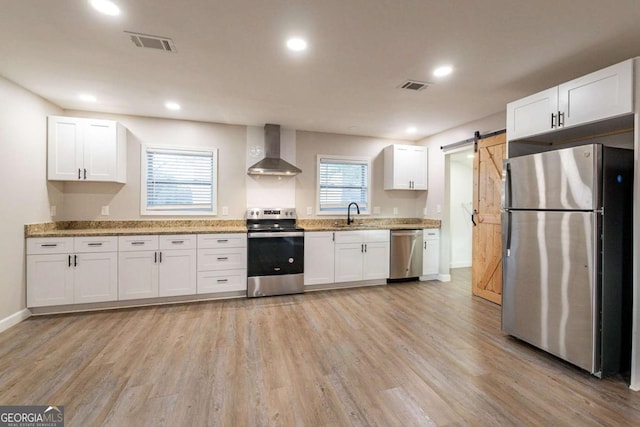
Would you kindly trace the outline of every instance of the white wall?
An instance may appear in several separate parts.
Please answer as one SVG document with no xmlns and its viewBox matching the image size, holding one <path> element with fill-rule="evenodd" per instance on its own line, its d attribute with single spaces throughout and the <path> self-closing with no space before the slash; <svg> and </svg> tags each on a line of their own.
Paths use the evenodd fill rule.
<svg viewBox="0 0 640 427">
<path fill-rule="evenodd" d="M 472 209 L 473 185 L 473 169 L 472 160 L 465 157 L 473 152 L 470 150 L 466 150 L 461 153 L 457 153 L 449 156 L 450 160 L 450 204 L 449 208 L 450 220 L 451 252 L 450 268 L 470 267 L 472 262 L 472 225 L 470 217 Z"/>
<path fill-rule="evenodd" d="M 62 113 L 61 109 L 0 76 L 0 167 L 0 193 L 2 200 L 0 207 L 0 320 L 19 312 L 26 307 L 24 232 L 24 224 L 50 221 L 49 208 L 50 203 L 61 207 L 61 186 L 56 184 L 48 185 L 46 178 L 46 116 Z"/>
<path fill-rule="evenodd" d="M 142 143 L 181 147 L 218 148 L 218 214 L 215 218 L 224 219 L 243 218 L 246 207 L 246 127 L 242 126 L 144 117 L 96 113 L 82 111 L 65 111 L 66 116 L 102 118 L 120 121 L 127 129 L 127 184 L 72 182 L 64 184 L 64 203 L 63 216 L 57 216 L 55 220 L 128 220 L 151 219 L 170 219 L 170 216 L 140 216 L 140 148 Z M 110 206 L 110 216 L 101 216 L 101 206 Z M 228 207 L 229 216 L 221 216 L 223 207 Z M 186 218 L 182 216 L 173 218 Z"/>
<path fill-rule="evenodd" d="M 315 217 L 316 209 L 317 154 L 327 155 L 360 156 L 370 157 L 372 161 L 372 184 L 371 207 L 380 207 L 380 214 L 371 216 L 380 217 L 421 217 L 426 197 L 426 191 L 384 190 L 384 162 L 382 150 L 387 146 L 393 144 L 406 144 L 413 145 L 413 142 L 376 138 L 302 131 L 298 131 L 296 135 L 297 146 L 295 165 L 304 171 L 296 177 L 296 208 L 299 216 L 303 218 Z M 313 215 L 306 214 L 308 206 L 312 208 Z M 393 207 L 398 209 L 397 215 L 393 214 Z"/>
<path fill-rule="evenodd" d="M 445 166 L 445 155 L 440 147 L 473 137 L 475 130 L 482 134 L 506 128 L 506 112 L 500 112 L 446 131 L 421 140 L 419 144 L 429 147 L 429 166 L 428 171 L 429 189 L 426 201 L 427 217 L 442 219 L 441 234 L 440 273 L 445 275 L 449 274 L 451 246 L 450 225 L 448 207 L 449 183 L 446 177 L 449 173 Z M 437 212 L 437 206 L 441 206 L 441 213 Z"/>
</svg>

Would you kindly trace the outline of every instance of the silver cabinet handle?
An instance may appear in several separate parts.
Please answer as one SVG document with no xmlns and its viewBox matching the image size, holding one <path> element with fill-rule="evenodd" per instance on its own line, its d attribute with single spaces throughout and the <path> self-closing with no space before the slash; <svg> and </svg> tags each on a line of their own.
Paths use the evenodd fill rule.
<svg viewBox="0 0 640 427">
<path fill-rule="evenodd" d="M 228 257 L 218 257 L 217 260 L 219 261 L 223 261 L 228 260 Z"/>
<path fill-rule="evenodd" d="M 76 267 L 78 265 L 77 260 L 77 255 L 74 255 L 74 267 Z"/>
<path fill-rule="evenodd" d="M 140 245 L 144 245 L 146 243 L 143 241 L 135 241 L 130 243 L 132 244 L 130 245 L 136 245 L 136 246 Z"/>
<path fill-rule="evenodd" d="M 97 247 L 97 246 L 101 246 L 104 244 L 101 242 L 91 242 L 93 243 L 88 243 L 88 246 Z"/>
<path fill-rule="evenodd" d="M 43 244 L 39 245 L 42 247 L 57 247 L 57 244 L 53 243 L 49 244 Z"/>
<path fill-rule="evenodd" d="M 170 242 L 173 244 L 183 244 L 184 242 L 184 240 L 174 240 Z"/>
<path fill-rule="evenodd" d="M 227 243 L 228 241 L 228 239 L 218 239 L 217 242 L 220 243 Z"/>
<path fill-rule="evenodd" d="M 82 169 L 78 168 L 78 179 L 81 179 L 81 170 Z"/>
<path fill-rule="evenodd" d="M 88 179 L 87 178 L 87 170 L 85 167 L 84 172 L 84 180 Z"/>
<path fill-rule="evenodd" d="M 228 279 L 217 279 L 217 283 L 223 283 L 228 282 Z"/>
</svg>

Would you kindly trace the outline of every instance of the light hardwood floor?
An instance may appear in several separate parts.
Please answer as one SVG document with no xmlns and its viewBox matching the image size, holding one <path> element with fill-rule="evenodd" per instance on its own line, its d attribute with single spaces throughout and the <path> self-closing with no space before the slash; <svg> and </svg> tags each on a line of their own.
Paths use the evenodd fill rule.
<svg viewBox="0 0 640 427">
<path fill-rule="evenodd" d="M 470 295 L 470 270 L 454 271 L 452 283 L 427 282 L 319 292 L 293 296 L 233 300 L 32 318 L 0 334 L 0 404 L 64 404 L 67 426 L 111 425 L 116 426 L 190 426 L 223 425 L 228 426 L 471 425 L 640 425 L 640 393 L 631 392 L 621 377 L 599 380 L 561 361 L 501 333 L 499 307 Z"/>
</svg>

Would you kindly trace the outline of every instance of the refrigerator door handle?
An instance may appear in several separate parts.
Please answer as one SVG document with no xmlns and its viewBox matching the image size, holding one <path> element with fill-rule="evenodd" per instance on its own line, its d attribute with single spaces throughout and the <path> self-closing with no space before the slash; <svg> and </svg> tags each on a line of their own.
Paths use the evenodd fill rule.
<svg viewBox="0 0 640 427">
<path fill-rule="evenodd" d="M 512 220 L 511 215 L 512 215 L 511 211 L 507 210 L 506 213 L 506 227 L 505 246 L 504 250 L 505 252 L 505 256 L 508 257 L 510 256 L 511 238 L 512 231 L 511 230 L 512 226 L 511 225 Z"/>
<path fill-rule="evenodd" d="M 505 210 L 511 207 L 512 194 L 511 175 L 511 165 L 509 161 L 505 160 L 503 164 L 502 179 L 503 188 L 502 195 L 502 206 Z"/>
</svg>

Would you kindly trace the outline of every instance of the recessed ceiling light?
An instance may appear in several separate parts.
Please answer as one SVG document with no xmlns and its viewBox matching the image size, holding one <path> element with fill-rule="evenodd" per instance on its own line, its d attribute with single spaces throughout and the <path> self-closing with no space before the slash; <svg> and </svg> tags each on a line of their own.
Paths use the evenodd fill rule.
<svg viewBox="0 0 640 427">
<path fill-rule="evenodd" d="M 415 134 L 417 132 L 417 128 L 414 126 L 409 126 L 411 127 L 407 127 L 405 131 L 408 134 Z"/>
<path fill-rule="evenodd" d="M 120 14 L 120 8 L 116 4 L 109 0 L 89 0 L 92 7 L 101 13 L 111 16 L 116 16 Z"/>
<path fill-rule="evenodd" d="M 437 77 L 441 77 L 446 76 L 452 73 L 453 69 L 451 65 L 446 65 L 437 68 L 433 71 L 433 75 Z"/>
<path fill-rule="evenodd" d="M 301 38 L 295 37 L 288 40 L 287 40 L 286 44 L 288 49 L 292 51 L 302 51 L 306 50 L 307 46 L 307 41 Z"/>
<path fill-rule="evenodd" d="M 170 101 L 166 101 L 168 102 L 165 102 L 165 106 L 167 109 L 176 111 L 181 109 L 181 107 L 178 103 Z"/>
<path fill-rule="evenodd" d="M 90 94 L 81 94 L 77 97 L 81 100 L 85 102 L 95 103 L 97 100 L 98 99 L 94 96 Z"/>
</svg>

